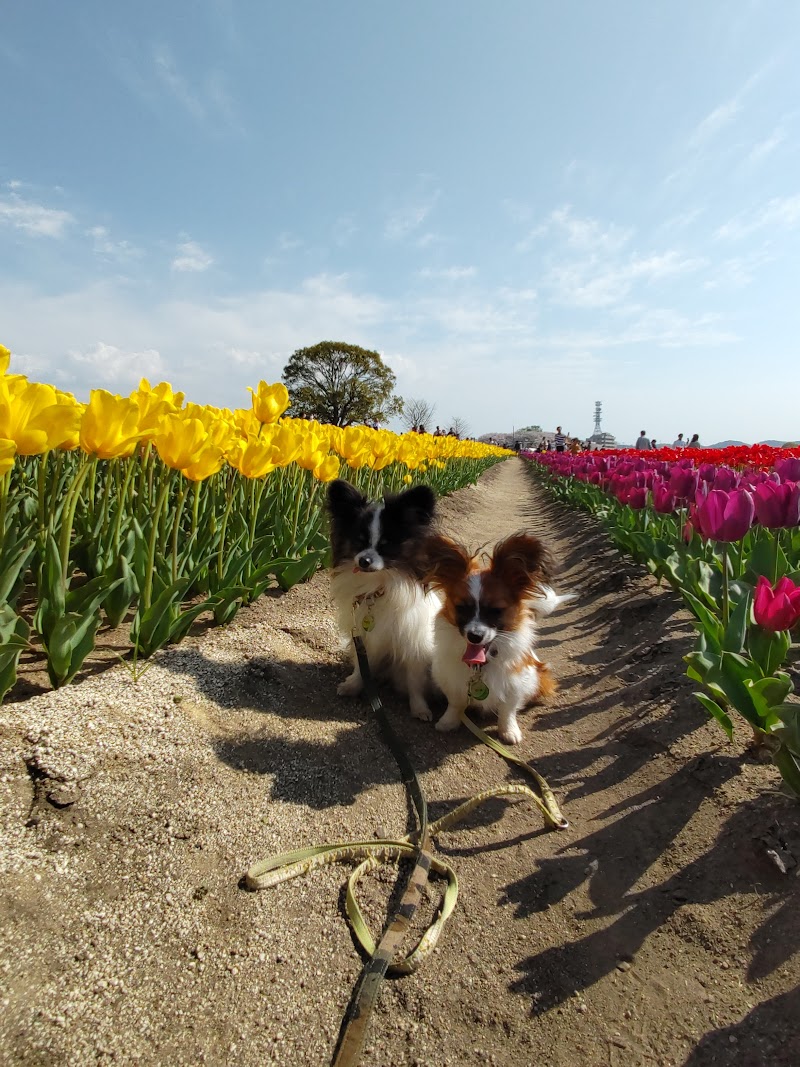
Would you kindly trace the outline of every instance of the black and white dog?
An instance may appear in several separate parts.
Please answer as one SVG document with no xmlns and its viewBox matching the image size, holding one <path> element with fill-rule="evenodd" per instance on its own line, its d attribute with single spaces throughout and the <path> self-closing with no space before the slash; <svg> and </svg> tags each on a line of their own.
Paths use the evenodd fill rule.
<svg viewBox="0 0 800 1067">
<path fill-rule="evenodd" d="M 441 605 L 440 595 L 424 588 L 421 579 L 426 568 L 425 545 L 434 515 L 435 497 L 432 489 L 420 485 L 379 502 L 370 501 L 345 480 L 336 480 L 329 485 L 327 502 L 330 515 L 333 562 L 331 593 L 337 608 L 340 631 L 349 643 L 353 630 L 363 638 L 374 676 L 388 678 L 399 691 L 408 693 L 411 715 L 424 721 L 432 717 L 425 695 L 433 652 L 434 620 Z M 353 649 L 353 672 L 337 687 L 340 695 L 357 696 L 364 686 L 358 662 Z"/>
</svg>

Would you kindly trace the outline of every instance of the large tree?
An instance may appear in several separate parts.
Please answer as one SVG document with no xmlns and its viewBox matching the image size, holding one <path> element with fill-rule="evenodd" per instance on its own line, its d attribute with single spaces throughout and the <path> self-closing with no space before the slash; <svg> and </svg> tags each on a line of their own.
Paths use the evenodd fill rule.
<svg viewBox="0 0 800 1067">
<path fill-rule="evenodd" d="M 394 395 L 395 376 L 377 352 L 338 342 L 324 341 L 313 346 L 295 351 L 285 366 L 282 376 L 292 402 L 292 414 L 340 426 L 376 421 L 382 423 L 403 411 L 403 400 Z"/>
</svg>

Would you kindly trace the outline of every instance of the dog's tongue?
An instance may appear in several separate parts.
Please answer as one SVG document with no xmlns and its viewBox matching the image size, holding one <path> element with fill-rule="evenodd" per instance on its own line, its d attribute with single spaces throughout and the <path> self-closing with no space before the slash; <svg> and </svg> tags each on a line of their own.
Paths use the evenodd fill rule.
<svg viewBox="0 0 800 1067">
<path fill-rule="evenodd" d="M 486 662 L 486 650 L 484 645 L 468 643 L 466 650 L 461 660 L 470 665 L 482 664 Z"/>
</svg>

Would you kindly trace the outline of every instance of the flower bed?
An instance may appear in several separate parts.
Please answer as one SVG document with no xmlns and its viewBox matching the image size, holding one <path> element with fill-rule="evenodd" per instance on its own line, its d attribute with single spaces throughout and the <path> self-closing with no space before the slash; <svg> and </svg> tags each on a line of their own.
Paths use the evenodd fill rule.
<svg viewBox="0 0 800 1067">
<path fill-rule="evenodd" d="M 793 698 L 794 686 L 786 667 L 800 652 L 793 638 L 800 624 L 800 449 L 757 447 L 714 450 L 677 450 L 526 454 L 532 469 L 558 499 L 590 511 L 605 522 L 613 542 L 679 591 L 693 615 L 698 635 L 696 649 L 686 657 L 689 677 L 699 684 L 697 698 L 728 734 L 733 735 L 732 713 L 740 714 L 753 729 L 755 740 L 769 752 L 789 787 L 800 797 L 800 704 Z"/>
</svg>

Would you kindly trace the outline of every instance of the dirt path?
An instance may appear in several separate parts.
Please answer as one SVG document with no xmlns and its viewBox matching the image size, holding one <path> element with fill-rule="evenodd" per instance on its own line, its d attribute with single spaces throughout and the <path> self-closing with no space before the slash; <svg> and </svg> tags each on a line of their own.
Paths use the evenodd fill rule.
<svg viewBox="0 0 800 1067">
<path fill-rule="evenodd" d="M 360 963 L 342 913 L 343 868 L 334 867 L 263 893 L 248 894 L 237 883 L 255 859 L 316 841 L 406 832 L 408 814 L 395 769 L 363 707 L 335 697 L 342 670 L 324 574 L 285 596 L 264 598 L 227 627 L 164 654 L 137 684 L 119 667 L 77 686 L 3 708 L 0 733 L 2 994 L 0 1061 L 42 1064 L 327 1064 Z M 547 540 L 563 566 L 556 585 L 581 595 L 544 626 L 540 646 L 562 684 L 553 704 L 523 716 L 523 751 L 548 777 L 572 826 L 564 834 L 543 833 L 538 815 L 524 804 L 494 803 L 438 842 L 461 879 L 461 899 L 437 951 L 418 974 L 385 983 L 364 1063 L 377 1065 L 653 1065 L 768 1067 L 800 1063 L 798 866 L 781 873 L 769 852 L 788 864 L 800 857 L 800 814 L 776 789 L 775 773 L 742 759 L 693 703 L 680 659 L 690 645 L 690 627 L 674 598 L 616 555 L 594 524 L 546 503 L 515 459 L 440 504 L 443 528 L 475 548 L 523 526 Z M 389 697 L 389 711 L 423 777 L 434 818 L 468 795 L 515 775 L 463 731 L 441 736 Z M 374 912 L 392 889 L 388 874 L 368 889 L 368 905 Z"/>
</svg>

